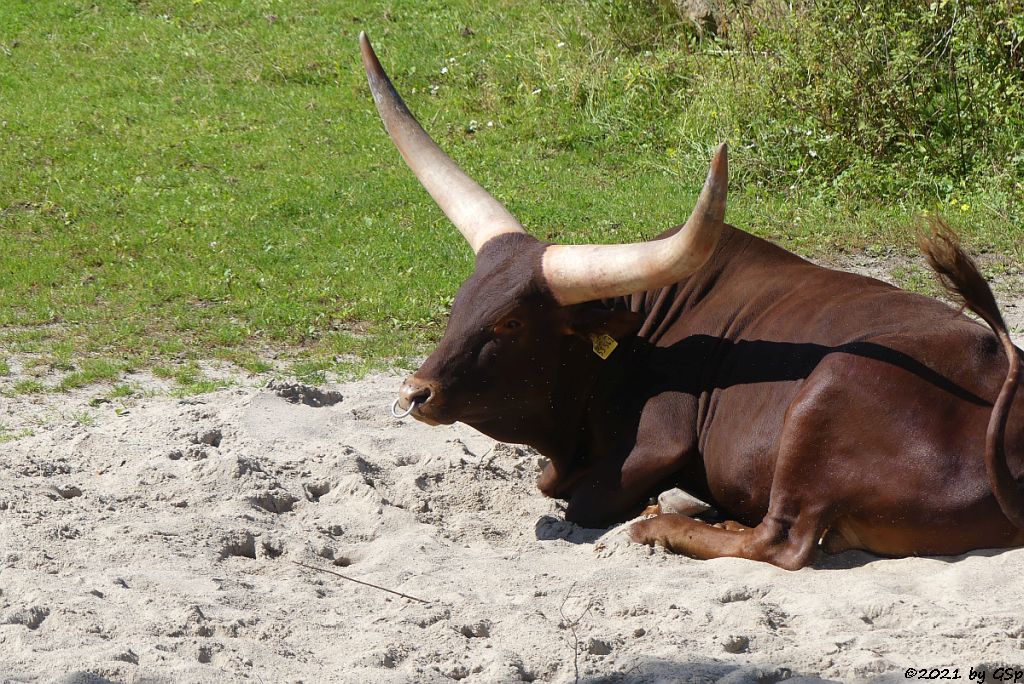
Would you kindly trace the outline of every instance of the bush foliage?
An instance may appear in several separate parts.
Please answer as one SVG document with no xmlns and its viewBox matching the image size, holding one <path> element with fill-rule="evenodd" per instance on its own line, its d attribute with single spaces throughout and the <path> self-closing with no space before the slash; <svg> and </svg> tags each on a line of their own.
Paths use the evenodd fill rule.
<svg viewBox="0 0 1024 684">
<path fill-rule="evenodd" d="M 683 90 L 687 109 L 697 108 L 708 136 L 733 139 L 743 146 L 744 168 L 754 182 L 773 188 L 803 186 L 819 193 L 837 192 L 850 197 L 899 196 L 913 190 L 944 196 L 966 187 L 996 186 L 1019 197 L 1024 176 L 1024 3 L 1020 0 L 791 0 L 732 0 L 720 6 L 713 34 L 694 24 L 686 14 L 687 2 L 660 0 L 607 0 L 604 8 L 622 49 L 661 65 L 661 83 Z M 692 112 L 672 114 L 667 119 L 695 118 Z"/>
</svg>

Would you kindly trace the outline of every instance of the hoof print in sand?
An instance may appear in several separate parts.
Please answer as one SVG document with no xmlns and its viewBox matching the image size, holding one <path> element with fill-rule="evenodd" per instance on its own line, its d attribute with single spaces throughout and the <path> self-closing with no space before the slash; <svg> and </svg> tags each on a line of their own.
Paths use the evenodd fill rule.
<svg viewBox="0 0 1024 684">
<path fill-rule="evenodd" d="M 276 514 L 280 514 L 290 512 L 294 509 L 294 504 L 300 499 L 286 490 L 270 490 L 257 493 L 248 497 L 249 502 L 253 505 L 269 512 Z"/>
<path fill-rule="evenodd" d="M 30 630 L 34 630 L 38 629 L 50 614 L 50 609 L 42 606 L 31 606 L 8 614 L 0 623 L 7 624 L 23 625 Z"/>
<path fill-rule="evenodd" d="M 271 540 L 265 540 L 260 544 L 265 558 L 274 559 L 278 558 L 284 554 L 286 549 L 284 543 Z"/>
<path fill-rule="evenodd" d="M 51 534 L 52 538 L 59 540 L 73 540 L 79 538 L 81 535 L 81 531 L 77 528 L 67 523 L 61 523 L 52 529 Z"/>
<path fill-rule="evenodd" d="M 320 498 L 331 491 L 331 485 L 328 481 L 322 480 L 320 481 L 310 482 L 303 485 L 303 488 L 309 501 L 318 502 Z"/>
<path fill-rule="evenodd" d="M 325 390 L 295 382 L 281 381 L 272 381 L 266 386 L 278 396 L 292 403 L 305 405 L 313 407 L 328 407 L 339 403 L 343 400 L 343 396 L 339 391 Z"/>
<path fill-rule="evenodd" d="M 220 447 L 223 438 L 223 434 L 221 428 L 210 428 L 196 433 L 191 439 L 192 443 L 198 445 L 205 445 L 215 447 Z"/>
<path fill-rule="evenodd" d="M 241 531 L 225 537 L 221 540 L 220 556 L 222 560 L 232 557 L 242 557 L 252 559 L 256 559 L 256 550 L 255 537 L 250 531 Z"/>
<path fill-rule="evenodd" d="M 39 460 L 32 459 L 28 464 L 20 466 L 16 471 L 21 475 L 25 477 L 51 477 L 57 475 L 69 475 L 72 471 L 71 466 L 64 460 L 53 461 Z"/>
<path fill-rule="evenodd" d="M 328 546 L 323 546 L 317 553 L 317 555 L 326 560 L 330 561 L 334 566 L 343 568 L 352 565 L 352 559 L 346 556 L 338 554 L 336 550 Z"/>
<path fill-rule="evenodd" d="M 230 471 L 231 476 L 235 479 L 239 479 L 249 475 L 264 476 L 265 472 L 261 464 L 258 460 L 248 457 L 240 456 L 235 459 L 234 464 Z"/>
<path fill-rule="evenodd" d="M 211 663 L 214 652 L 208 645 L 202 645 L 197 648 L 196 657 L 197 662 L 204 664 Z"/>
<path fill-rule="evenodd" d="M 82 491 L 78 486 L 72 485 L 61 485 L 53 487 L 55 491 L 62 499 L 70 499 L 78 497 L 82 495 Z"/>
<path fill-rule="evenodd" d="M 483 620 L 472 624 L 463 625 L 459 630 L 462 635 L 468 638 L 490 638 L 491 622 L 487 620 Z"/>
<path fill-rule="evenodd" d="M 733 654 L 745 653 L 749 651 L 750 641 L 748 637 L 741 635 L 733 635 L 726 638 L 722 643 L 722 647 L 725 652 Z"/>
<path fill-rule="evenodd" d="M 742 602 L 766 597 L 767 589 L 763 588 L 754 588 L 746 586 L 727 588 L 718 598 L 719 602 L 723 604 Z"/>
<path fill-rule="evenodd" d="M 184 459 L 190 461 L 198 461 L 206 459 L 208 456 L 206 446 L 200 443 L 193 443 L 182 449 L 173 449 L 167 453 L 168 460 L 179 460 Z"/>
<path fill-rule="evenodd" d="M 317 531 L 331 537 L 342 537 L 345 533 L 345 528 L 340 524 L 333 523 L 324 525 L 318 524 L 316 527 Z"/>
<path fill-rule="evenodd" d="M 381 666 L 387 669 L 393 669 L 407 657 L 410 651 L 409 647 L 405 645 L 392 645 L 381 655 L 379 660 Z"/>
<path fill-rule="evenodd" d="M 415 647 L 408 644 L 394 644 L 388 645 L 385 649 L 373 653 L 369 653 L 360 658 L 355 664 L 365 667 L 379 667 L 387 669 L 394 669 L 409 657 L 409 655 L 415 651 Z"/>
</svg>

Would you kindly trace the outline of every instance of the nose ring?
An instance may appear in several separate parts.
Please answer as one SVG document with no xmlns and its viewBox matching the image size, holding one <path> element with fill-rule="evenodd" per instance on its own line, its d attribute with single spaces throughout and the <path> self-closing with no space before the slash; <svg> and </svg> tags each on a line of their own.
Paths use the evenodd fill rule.
<svg viewBox="0 0 1024 684">
<path fill-rule="evenodd" d="M 396 410 L 398 406 L 400 399 L 396 398 L 391 406 L 390 411 L 392 416 L 398 419 L 402 419 L 409 415 L 414 411 L 417 406 L 417 402 L 412 402 L 407 410 L 403 413 L 398 413 Z"/>
</svg>

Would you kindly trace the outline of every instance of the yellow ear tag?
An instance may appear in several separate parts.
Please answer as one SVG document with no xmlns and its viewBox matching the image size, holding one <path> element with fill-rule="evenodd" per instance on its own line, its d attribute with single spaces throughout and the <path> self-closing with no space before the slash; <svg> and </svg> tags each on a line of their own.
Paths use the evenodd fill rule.
<svg viewBox="0 0 1024 684">
<path fill-rule="evenodd" d="M 617 340 L 606 334 L 599 335 L 591 335 L 594 353 L 601 358 L 606 360 L 618 346 Z"/>
</svg>

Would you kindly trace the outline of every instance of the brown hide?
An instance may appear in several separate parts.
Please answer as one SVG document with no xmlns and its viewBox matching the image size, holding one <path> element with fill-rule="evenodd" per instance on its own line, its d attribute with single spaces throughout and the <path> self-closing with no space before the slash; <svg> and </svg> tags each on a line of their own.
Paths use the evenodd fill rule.
<svg viewBox="0 0 1024 684">
<path fill-rule="evenodd" d="M 405 387 L 433 384 L 434 397 L 413 414 L 434 423 L 461 420 L 498 439 L 533 445 L 553 461 L 539 482 L 542 492 L 568 500 L 566 518 L 587 525 L 607 525 L 631 516 L 658 490 L 674 484 L 709 498 L 722 512 L 755 529 L 736 532 L 667 514 L 635 526 L 634 537 L 702 557 L 737 554 L 798 568 L 811 560 L 820 540 L 828 550 L 860 548 L 887 555 L 944 554 L 1024 544 L 1024 535 L 1003 515 L 988 483 L 984 458 L 985 435 L 993 405 L 1007 372 L 1007 358 L 992 331 L 942 303 L 859 275 L 821 268 L 752 235 L 728 226 L 711 258 L 697 273 L 674 286 L 611 301 L 561 308 L 544 291 L 538 264 L 544 245 L 527 235 L 498 236 L 478 254 L 476 271 L 458 293 L 445 339 Z M 1006 440 L 1010 470 L 1018 479 L 1024 469 L 1024 413 L 1019 399 L 1012 406 Z M 605 333 L 619 337 L 619 347 L 604 361 L 592 352 L 590 335 Z"/>
</svg>

